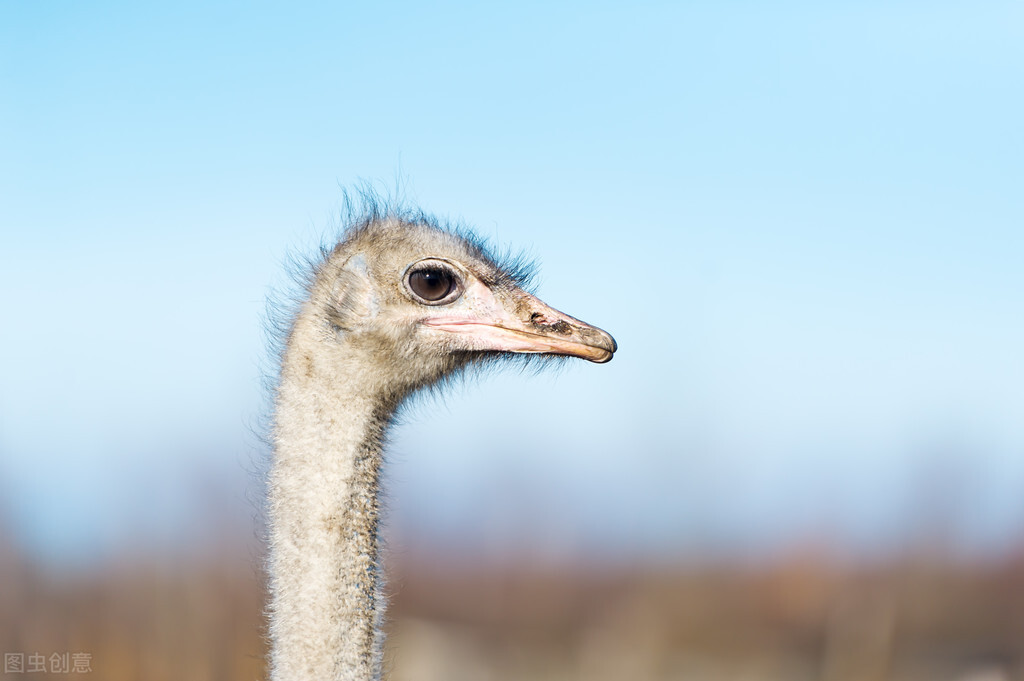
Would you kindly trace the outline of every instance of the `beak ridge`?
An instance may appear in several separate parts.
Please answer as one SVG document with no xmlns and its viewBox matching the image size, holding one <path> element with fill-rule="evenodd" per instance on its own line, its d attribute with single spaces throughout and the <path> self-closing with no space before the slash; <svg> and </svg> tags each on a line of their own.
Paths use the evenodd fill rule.
<svg viewBox="0 0 1024 681">
<path fill-rule="evenodd" d="M 520 290 L 506 293 L 500 301 L 487 289 L 477 292 L 474 314 L 425 318 L 424 325 L 465 336 L 472 349 L 532 354 L 556 354 L 577 357 L 596 363 L 604 363 L 611 360 L 618 346 L 612 336 L 603 330 L 556 310 L 534 296 Z"/>
</svg>

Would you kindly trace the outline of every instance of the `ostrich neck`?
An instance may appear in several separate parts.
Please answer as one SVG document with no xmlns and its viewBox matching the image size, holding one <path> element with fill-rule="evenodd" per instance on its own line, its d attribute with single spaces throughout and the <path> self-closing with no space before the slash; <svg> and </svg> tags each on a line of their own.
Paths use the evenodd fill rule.
<svg viewBox="0 0 1024 681">
<path fill-rule="evenodd" d="M 324 362 L 313 333 L 304 335 L 300 325 L 292 335 L 283 363 L 276 407 L 274 463 L 269 482 L 272 670 L 273 681 L 337 680 L 364 681 L 380 678 L 382 639 L 380 628 L 383 611 L 378 553 L 378 484 L 383 434 L 394 406 L 372 392 L 373 376 L 364 374 L 355 358 L 342 354 L 336 361 Z"/>
</svg>

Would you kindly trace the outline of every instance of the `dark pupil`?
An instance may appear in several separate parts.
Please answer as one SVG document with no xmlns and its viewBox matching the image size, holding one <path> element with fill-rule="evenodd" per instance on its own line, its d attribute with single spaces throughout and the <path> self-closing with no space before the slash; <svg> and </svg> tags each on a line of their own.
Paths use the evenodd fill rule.
<svg viewBox="0 0 1024 681">
<path fill-rule="evenodd" d="M 452 276 L 446 271 L 438 269 L 426 269 L 412 272 L 409 279 L 410 289 L 424 300 L 433 301 L 440 300 L 450 293 L 454 284 Z"/>
</svg>

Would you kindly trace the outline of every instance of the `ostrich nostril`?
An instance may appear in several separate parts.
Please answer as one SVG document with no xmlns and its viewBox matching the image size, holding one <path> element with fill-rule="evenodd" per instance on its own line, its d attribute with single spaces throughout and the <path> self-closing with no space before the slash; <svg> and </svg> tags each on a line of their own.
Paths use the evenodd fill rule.
<svg viewBox="0 0 1024 681">
<path fill-rule="evenodd" d="M 570 324 L 563 320 L 551 317 L 541 312 L 535 312 L 531 314 L 530 323 L 536 326 L 542 326 L 558 333 L 570 333 L 572 328 Z"/>
<path fill-rule="evenodd" d="M 543 327 L 545 331 L 551 331 L 560 334 L 566 335 L 571 334 L 573 330 L 572 325 L 564 320 L 558 319 L 554 319 L 541 312 L 535 312 L 531 314 L 530 323 L 537 327 Z"/>
</svg>

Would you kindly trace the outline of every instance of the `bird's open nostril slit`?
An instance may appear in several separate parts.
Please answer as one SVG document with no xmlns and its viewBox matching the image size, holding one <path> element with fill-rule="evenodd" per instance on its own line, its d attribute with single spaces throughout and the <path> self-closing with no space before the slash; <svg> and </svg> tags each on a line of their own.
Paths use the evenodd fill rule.
<svg viewBox="0 0 1024 681">
<path fill-rule="evenodd" d="M 570 324 L 563 320 L 553 319 L 540 312 L 535 312 L 531 314 L 530 321 L 533 325 L 546 327 L 546 329 L 561 334 L 568 334 L 572 332 L 572 328 Z"/>
</svg>

